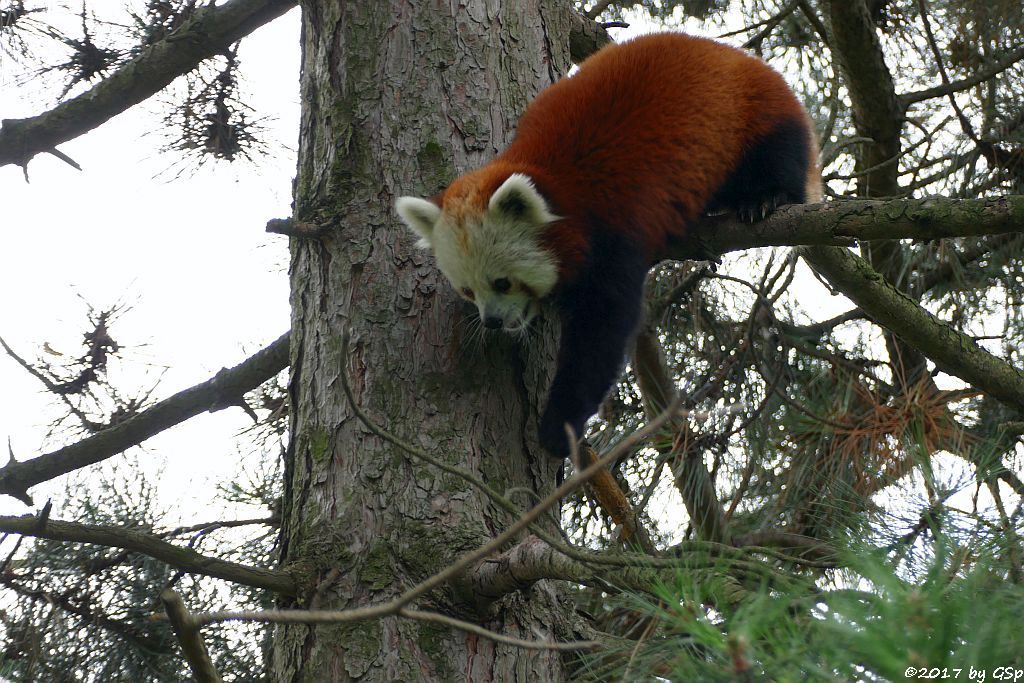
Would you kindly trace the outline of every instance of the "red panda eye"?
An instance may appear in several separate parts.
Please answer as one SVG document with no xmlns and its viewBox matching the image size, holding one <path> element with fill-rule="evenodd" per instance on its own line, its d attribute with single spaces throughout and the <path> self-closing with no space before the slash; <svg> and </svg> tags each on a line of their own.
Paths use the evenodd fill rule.
<svg viewBox="0 0 1024 683">
<path fill-rule="evenodd" d="M 475 295 L 472 289 L 468 288 L 462 288 L 461 292 L 467 299 L 471 300 L 475 300 Z"/>
<path fill-rule="evenodd" d="M 498 293 L 504 293 L 509 291 L 511 287 L 511 281 L 507 278 L 497 278 L 492 284 L 494 291 Z"/>
</svg>

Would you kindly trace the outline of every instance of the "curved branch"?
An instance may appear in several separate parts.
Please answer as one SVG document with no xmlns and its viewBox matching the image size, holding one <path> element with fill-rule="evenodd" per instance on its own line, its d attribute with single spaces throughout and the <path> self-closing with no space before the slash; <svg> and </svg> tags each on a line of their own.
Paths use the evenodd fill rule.
<svg viewBox="0 0 1024 683">
<path fill-rule="evenodd" d="M 225 51 L 230 45 L 264 24 L 282 15 L 296 5 L 294 0 L 232 0 L 224 5 L 208 5 L 198 9 L 190 20 L 165 38 L 157 42 L 92 88 L 42 114 L 29 118 L 3 120 L 0 129 L 0 166 L 14 163 L 24 167 L 37 154 L 44 152 L 54 153 L 56 146 L 86 133 L 158 92 L 179 76 L 190 71 L 203 61 Z"/>
<path fill-rule="evenodd" d="M 530 535 L 514 546 L 498 555 L 487 558 L 467 569 L 463 580 L 471 587 L 473 594 L 487 600 L 495 600 L 531 585 L 537 581 L 545 579 L 562 580 L 597 587 L 609 592 L 622 588 L 641 593 L 652 593 L 652 587 L 678 574 L 679 568 L 653 568 L 642 566 L 621 566 L 601 569 L 597 566 L 571 558 L 558 548 L 552 546 L 536 536 Z"/>
<path fill-rule="evenodd" d="M 899 100 L 904 110 L 913 104 L 929 99 L 941 97 L 968 89 L 985 82 L 1024 59 L 1024 46 L 1006 55 L 1004 59 L 997 62 L 987 69 L 979 72 L 970 77 L 963 79 L 946 83 L 933 87 L 900 95 Z"/>
<path fill-rule="evenodd" d="M 289 335 L 285 335 L 233 368 L 222 370 L 209 380 L 165 399 L 127 420 L 63 448 L 22 462 L 12 460 L 0 469 L 0 494 L 10 495 L 31 505 L 27 490 L 32 486 L 106 459 L 142 442 L 158 433 L 205 411 L 213 412 L 242 402 L 244 394 L 254 389 L 273 377 L 288 365 Z"/>
<path fill-rule="evenodd" d="M 183 548 L 160 539 L 153 535 L 123 528 L 84 524 L 41 518 L 35 515 L 20 516 L 0 516 L 0 531 L 59 541 L 86 543 L 132 551 L 157 559 L 183 571 L 214 577 L 253 587 L 266 589 L 282 595 L 293 596 L 297 593 L 296 580 L 286 571 L 264 569 L 208 557 L 188 548 Z"/>
<path fill-rule="evenodd" d="M 933 360 L 940 369 L 963 380 L 969 384 L 1014 407 L 1024 410 L 1024 372 L 982 349 L 972 338 L 959 332 L 924 309 L 916 302 L 890 284 L 864 260 L 845 249 L 825 247 L 804 247 L 799 251 L 811 267 L 860 307 L 870 318 Z"/>
</svg>

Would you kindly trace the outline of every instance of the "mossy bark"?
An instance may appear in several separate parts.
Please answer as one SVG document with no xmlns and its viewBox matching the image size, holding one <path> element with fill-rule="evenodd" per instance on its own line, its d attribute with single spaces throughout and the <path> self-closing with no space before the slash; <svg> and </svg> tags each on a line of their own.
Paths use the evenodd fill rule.
<svg viewBox="0 0 1024 683">
<path fill-rule="evenodd" d="M 321 239 L 292 239 L 292 442 L 288 457 L 281 553 L 290 566 L 308 567 L 309 583 L 294 605 L 346 608 L 388 600 L 485 542 L 511 521 L 465 482 L 424 465 L 368 432 L 354 417 L 340 385 L 340 372 L 348 372 L 358 401 L 376 421 L 407 440 L 479 475 L 500 492 L 516 486 L 543 491 L 553 486 L 556 464 L 535 444 L 536 424 L 554 357 L 555 325 L 548 319 L 526 344 L 498 336 L 475 342 L 468 333 L 474 313 L 458 301 L 426 252 L 419 251 L 392 211 L 395 195 L 434 195 L 458 174 L 489 160 L 510 140 L 518 115 L 535 93 L 562 75 L 569 66 L 569 5 L 558 0 L 474 1 L 461 3 L 303 1 L 302 113 L 295 218 L 329 226 Z M 295 681 L 388 680 L 561 680 L 565 664 L 557 653 L 500 646 L 435 625 L 390 619 L 335 627 L 286 626 L 276 629 L 273 656 L 274 679 Z M 472 620 L 496 631 L 525 638 L 573 638 L 575 614 L 554 583 L 543 582 L 491 605 L 448 587 L 418 605 Z M 351 330 L 350 354 L 341 357 L 341 337 Z"/>
</svg>

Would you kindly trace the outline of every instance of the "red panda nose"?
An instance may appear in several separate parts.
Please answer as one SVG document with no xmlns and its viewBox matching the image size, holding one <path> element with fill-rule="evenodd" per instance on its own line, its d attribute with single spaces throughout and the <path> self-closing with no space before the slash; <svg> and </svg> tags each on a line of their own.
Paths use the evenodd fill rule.
<svg viewBox="0 0 1024 683">
<path fill-rule="evenodd" d="M 503 320 L 500 318 L 491 316 L 487 316 L 484 320 L 484 326 L 488 329 L 497 329 L 501 328 L 503 324 Z"/>
</svg>

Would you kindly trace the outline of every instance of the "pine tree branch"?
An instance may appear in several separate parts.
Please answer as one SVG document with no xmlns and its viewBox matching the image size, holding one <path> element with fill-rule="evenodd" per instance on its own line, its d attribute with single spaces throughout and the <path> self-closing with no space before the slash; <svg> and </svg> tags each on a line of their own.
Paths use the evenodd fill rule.
<svg viewBox="0 0 1024 683">
<path fill-rule="evenodd" d="M 790 324 L 778 319 L 776 323 L 784 334 L 794 337 L 816 340 L 830 333 L 837 327 L 850 321 L 863 320 L 866 316 L 862 310 L 855 308 L 826 320 L 799 326 Z"/>
<path fill-rule="evenodd" d="M 651 593 L 654 586 L 671 580 L 680 570 L 679 565 L 668 568 L 654 568 L 640 565 L 607 567 L 600 569 L 595 565 L 569 557 L 560 549 L 532 535 L 498 555 L 487 558 L 467 570 L 464 579 L 474 594 L 486 600 L 496 600 L 504 596 L 527 588 L 535 582 L 546 579 L 562 580 L 594 587 L 610 592 L 616 592 L 623 589 L 640 593 Z"/>
<path fill-rule="evenodd" d="M 21 462 L 12 460 L 0 469 L 0 493 L 12 496 L 31 505 L 28 489 L 40 483 L 106 459 L 142 442 L 160 432 L 206 411 L 212 412 L 242 403 L 244 394 L 254 389 L 273 377 L 288 365 L 289 335 L 285 335 L 233 368 L 221 370 L 212 378 L 163 400 L 125 421 L 58 450 Z"/>
<path fill-rule="evenodd" d="M 56 147 L 93 129 L 160 91 L 178 77 L 192 70 L 203 61 L 223 52 L 234 42 L 296 6 L 295 0 L 232 0 L 222 5 L 209 4 L 198 9 L 190 20 L 175 31 L 146 49 L 138 56 L 82 94 L 58 105 L 49 111 L 30 118 L 2 120 L 0 130 L 0 166 L 14 163 L 25 167 L 34 155 L 44 152 L 57 153 Z"/>
<path fill-rule="evenodd" d="M 905 93 L 899 96 L 899 100 L 904 110 L 913 104 L 926 100 L 941 97 L 968 89 L 985 82 L 1021 61 L 1024 60 L 1024 47 L 1020 47 L 989 67 L 967 78 L 942 84 L 922 90 Z"/>
<path fill-rule="evenodd" d="M 19 516 L 0 516 L 0 531 L 57 541 L 84 543 L 128 550 L 154 558 L 182 571 L 218 578 L 244 585 L 269 590 L 282 595 L 293 596 L 297 593 L 296 582 L 292 574 L 286 571 L 258 568 L 205 556 L 189 548 L 184 548 L 167 542 L 151 534 L 118 527 L 85 524 L 42 518 L 36 515 Z"/>
<path fill-rule="evenodd" d="M 230 621 L 285 623 L 342 623 L 396 616 L 415 619 L 423 618 L 423 614 L 408 605 L 450 581 L 458 580 L 468 569 L 504 547 L 560 501 L 584 485 L 612 462 L 658 431 L 679 409 L 682 397 L 676 396 L 664 412 L 652 420 L 644 427 L 626 438 L 592 464 L 572 475 L 502 532 L 480 547 L 463 555 L 451 565 L 422 581 L 391 600 L 379 604 L 344 610 L 273 610 L 234 612 L 204 613 L 193 615 L 192 622 L 195 626 Z M 570 643 L 552 643 L 545 641 L 523 641 L 496 634 L 469 623 L 443 617 L 432 621 L 443 620 L 446 624 L 505 643 L 523 647 L 533 647 L 547 649 L 583 649 L 600 645 L 590 641 Z M 348 348 L 349 337 L 345 334 L 342 343 L 343 350 Z"/>
<path fill-rule="evenodd" d="M 609 470 L 605 469 L 594 477 L 587 489 L 605 513 L 619 529 L 619 540 L 628 545 L 634 545 L 649 554 L 655 554 L 656 550 L 648 531 L 642 524 L 615 478 Z M 595 463 L 599 456 L 590 444 L 584 441 L 580 448 L 581 467 Z"/>
<path fill-rule="evenodd" d="M 579 63 L 598 50 L 613 41 L 602 24 L 583 14 L 573 11 L 570 20 L 570 58 L 575 63 Z"/>
<path fill-rule="evenodd" d="M 15 572 L 0 574 L 0 585 L 15 593 L 41 605 L 45 605 L 78 617 L 81 623 L 98 626 L 108 632 L 112 637 L 119 638 L 134 647 L 153 653 L 168 654 L 172 652 L 163 639 L 146 632 L 141 632 L 138 623 L 131 623 L 110 617 L 90 601 L 87 595 L 76 595 L 73 601 L 67 592 L 54 593 L 25 586 L 14 580 Z"/>
<path fill-rule="evenodd" d="M 757 546 L 782 548 L 792 551 L 795 557 L 826 563 L 835 563 L 839 561 L 839 554 L 835 548 L 817 539 L 802 535 L 779 530 L 765 529 L 747 533 L 736 541 L 737 545 L 746 546 Z"/>
<path fill-rule="evenodd" d="M 811 267 L 860 307 L 873 320 L 934 361 L 939 368 L 1019 410 L 1024 410 L 1024 373 L 1001 359 L 985 351 L 970 337 L 954 329 L 924 309 L 916 302 L 890 284 L 864 260 L 845 249 L 826 247 L 804 247 L 799 251 Z"/>
<path fill-rule="evenodd" d="M 204 642 L 190 612 L 186 608 L 180 596 L 172 589 L 168 588 L 161 592 L 160 598 L 163 603 L 169 620 L 181 646 L 183 654 L 190 668 L 198 683 L 222 683 L 222 679 L 214 666 Z"/>
<path fill-rule="evenodd" d="M 977 199 L 953 199 L 940 197 L 886 200 L 845 200 L 813 205 L 795 205 L 782 208 L 763 221 L 753 224 L 743 223 L 731 216 L 708 216 L 692 229 L 685 241 L 673 247 L 669 257 L 684 260 L 693 257 L 695 244 L 716 255 L 755 247 L 811 245 L 851 246 L 855 241 L 908 239 L 923 240 L 1024 232 L 1024 195 L 1010 195 L 1001 197 Z"/>
<path fill-rule="evenodd" d="M 900 157 L 900 136 L 903 125 L 903 109 L 898 98 L 893 77 L 885 58 L 885 53 L 869 8 L 865 0 L 829 0 L 826 4 L 832 36 L 831 50 L 839 66 L 849 93 L 857 136 L 873 140 L 858 157 L 856 170 L 878 169 L 858 178 L 859 193 L 863 196 L 896 196 L 899 190 L 897 164 L 881 166 L 887 159 Z"/>
</svg>

